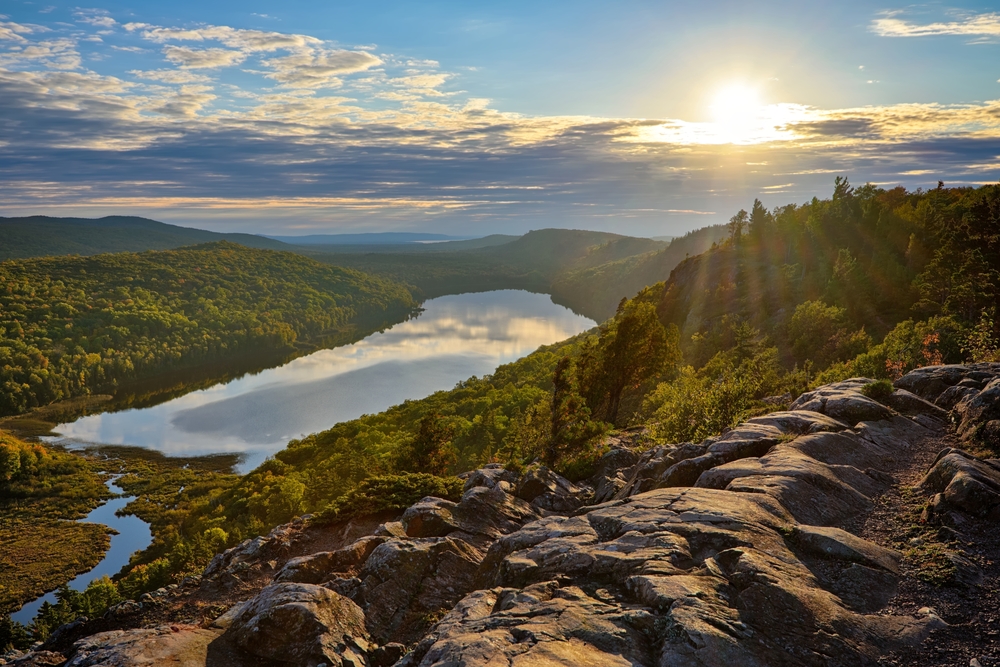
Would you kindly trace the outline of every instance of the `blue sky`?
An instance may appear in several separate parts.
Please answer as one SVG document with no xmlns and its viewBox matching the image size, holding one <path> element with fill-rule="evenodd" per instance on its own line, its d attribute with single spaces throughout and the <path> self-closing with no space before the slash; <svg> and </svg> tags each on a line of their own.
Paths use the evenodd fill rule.
<svg viewBox="0 0 1000 667">
<path fill-rule="evenodd" d="M 5 0 L 0 12 L 0 214 L 98 215 L 133 214 L 210 229 L 278 233 L 409 230 L 480 234 L 556 226 L 612 230 L 634 234 L 674 234 L 724 220 L 759 196 L 769 207 L 829 194 L 834 177 L 911 187 L 997 182 L 1000 172 L 1000 8 L 992 3 L 873 4 L 864 2 L 381 2 L 239 2 L 105 3 L 94 7 Z"/>
</svg>

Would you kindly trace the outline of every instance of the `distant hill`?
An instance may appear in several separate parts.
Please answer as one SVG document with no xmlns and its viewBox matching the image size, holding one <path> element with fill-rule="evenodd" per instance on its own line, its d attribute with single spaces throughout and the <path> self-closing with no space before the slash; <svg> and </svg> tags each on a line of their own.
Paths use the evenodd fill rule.
<svg viewBox="0 0 1000 667">
<path fill-rule="evenodd" d="M 133 216 L 110 216 L 97 219 L 31 216 L 27 217 L 0 217 L 0 261 L 12 259 L 73 254 L 85 256 L 107 253 L 173 249 L 179 247 L 223 240 L 258 249 L 291 250 L 289 246 L 279 241 L 255 235 L 236 233 L 219 233 L 177 226 Z"/>
<path fill-rule="evenodd" d="M 728 237 L 726 225 L 715 225 L 691 232 L 684 236 L 674 238 L 666 248 L 640 254 L 631 254 L 602 263 L 583 266 L 562 274 L 553 283 L 550 292 L 555 300 L 599 321 L 612 317 L 621 298 L 633 296 L 645 287 L 668 279 L 673 269 L 687 257 L 699 255 L 710 249 L 714 244 Z"/>
<path fill-rule="evenodd" d="M 313 253 L 421 253 L 439 253 L 490 247 L 510 243 L 521 237 L 513 235 L 495 234 L 480 238 L 459 240 L 433 241 L 424 241 L 401 243 L 353 243 L 297 245 L 306 254 Z M 291 239 L 296 237 L 280 237 Z"/>
<path fill-rule="evenodd" d="M 127 383 L 246 354 L 263 355 L 293 351 L 329 338 L 350 335 L 359 325 L 381 327 L 405 317 L 415 304 L 405 286 L 318 262 L 295 253 L 252 249 L 227 242 L 215 242 L 176 250 L 107 254 L 90 257 L 48 257 L 0 262 L 0 355 L 0 416 L 15 414 L 65 398 L 112 391 Z"/>
<path fill-rule="evenodd" d="M 288 235 L 266 235 L 267 238 L 274 239 L 291 245 L 369 245 L 402 244 L 463 240 L 467 238 L 440 234 L 426 233 L 396 232 L 380 232 L 376 233 L 326 234 L 302 235 L 298 236 Z"/>
<path fill-rule="evenodd" d="M 566 272 L 592 267 L 667 248 L 667 243 L 603 232 L 560 229 L 545 229 L 531 232 L 498 245 L 451 250 L 444 248 L 436 252 L 431 249 L 470 241 L 429 244 L 429 248 L 416 252 L 325 253 L 305 251 L 309 255 L 326 262 L 382 276 L 414 286 L 420 298 L 430 298 L 446 294 L 497 289 L 524 289 L 547 293 L 554 280 Z M 478 240 L 505 241 L 508 237 L 498 236 Z"/>
</svg>

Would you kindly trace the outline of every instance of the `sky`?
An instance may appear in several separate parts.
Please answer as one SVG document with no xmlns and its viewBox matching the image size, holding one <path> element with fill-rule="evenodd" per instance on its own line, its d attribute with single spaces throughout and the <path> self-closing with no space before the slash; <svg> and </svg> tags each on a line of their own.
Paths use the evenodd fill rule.
<svg viewBox="0 0 1000 667">
<path fill-rule="evenodd" d="M 909 188 L 996 183 L 1000 177 L 1000 2 L 881 4 L 857 1 L 640 1 L 368 2 L 229 1 L 109 2 L 97 6 L 5 0 L 0 5 L 0 215 L 133 215 L 220 231 L 287 234 L 408 230 L 472 236 L 553 227 L 596 229 L 636 235 L 674 235 L 724 221 L 757 198 L 770 207 L 830 196 L 835 178 Z"/>
</svg>

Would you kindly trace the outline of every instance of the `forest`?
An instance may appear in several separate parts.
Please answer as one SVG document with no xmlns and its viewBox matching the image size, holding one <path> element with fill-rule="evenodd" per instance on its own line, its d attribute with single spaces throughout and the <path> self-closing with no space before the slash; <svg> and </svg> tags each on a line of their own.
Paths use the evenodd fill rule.
<svg viewBox="0 0 1000 667">
<path fill-rule="evenodd" d="M 16 260 L 0 263 L 0 416 L 18 414 L 62 399 L 93 393 L 112 393 L 121 385 L 176 369 L 256 351 L 291 350 L 300 343 L 329 336 L 363 319 L 381 322 L 406 316 L 416 306 L 408 291 L 400 285 L 290 253 L 251 249 L 225 241 L 176 250 Z"/>
<path fill-rule="evenodd" d="M 331 521 L 373 508 L 402 508 L 423 495 L 453 496 L 458 488 L 455 474 L 492 461 L 519 470 L 544 463 L 574 480 L 586 478 L 607 446 L 607 435 L 637 426 L 640 446 L 701 440 L 720 433 L 752 415 L 783 409 L 799 394 L 822 383 L 858 375 L 891 380 L 920 365 L 1000 359 L 1000 337 L 994 312 L 1000 295 L 1000 186 L 909 191 L 867 185 L 856 188 L 838 177 L 831 198 L 768 210 L 757 201 L 733 215 L 722 239 L 717 229 L 705 252 L 659 264 L 651 255 L 622 253 L 606 241 L 567 253 L 561 280 L 590 284 L 606 301 L 610 276 L 620 285 L 649 282 L 630 299 L 620 299 L 611 317 L 595 330 L 539 350 L 484 377 L 472 377 L 450 389 L 290 442 L 287 448 L 243 477 L 219 475 L 197 485 L 158 470 L 137 470 L 119 483 L 140 498 L 128 508 L 153 526 L 154 541 L 114 583 L 119 594 L 133 596 L 202 569 L 214 553 L 307 512 Z M 204 318 L 209 309 L 189 294 L 205 250 L 191 250 L 183 271 L 171 260 L 172 289 L 149 287 L 167 278 L 144 263 L 124 287 L 120 282 L 92 307 L 123 308 L 117 288 L 143 303 L 169 304 L 176 317 Z M 293 307 L 254 308 L 261 336 L 287 343 L 346 321 L 339 311 L 322 310 L 331 320 L 308 319 L 319 296 Z M 78 336 L 77 347 L 104 360 L 104 345 L 139 350 L 135 339 L 109 328 L 103 338 Z M 407 305 L 405 293 L 375 279 L 364 279 L 366 303 Z M 65 284 L 99 269 L 78 267 L 58 281 L 45 282 L 47 294 L 75 298 Z M 213 326 L 196 353 L 205 354 L 220 331 L 244 332 L 237 345 L 249 345 L 248 326 L 232 329 Z M 357 274 L 305 261 L 311 281 L 328 269 L 342 280 L 362 281 Z M 52 316 L 34 330 L 52 332 L 76 311 L 52 307 Z M 232 285 L 223 296 L 227 303 L 260 304 Z M 145 344 L 184 327 L 142 330 Z M 198 284 L 198 297 L 220 294 L 217 282 Z M 11 275 L 12 263 L 0 264 L 0 275 Z M 377 261 L 360 254 L 354 265 Z M 13 264 L 23 275 L 32 263 Z M 34 337 L 55 349 L 54 338 Z M 393 278 L 406 280 L 405 266 Z M 29 291 L 24 277 L 18 295 Z M 125 256 L 134 263 L 147 255 Z M 348 310 L 351 300 L 335 301 Z"/>
</svg>

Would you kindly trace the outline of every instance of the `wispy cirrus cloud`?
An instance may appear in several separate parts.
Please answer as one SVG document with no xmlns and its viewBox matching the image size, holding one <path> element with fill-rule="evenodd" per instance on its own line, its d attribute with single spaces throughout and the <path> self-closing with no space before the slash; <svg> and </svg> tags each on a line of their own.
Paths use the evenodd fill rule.
<svg viewBox="0 0 1000 667">
<path fill-rule="evenodd" d="M 886 37 L 918 37 L 950 35 L 955 36 L 988 37 L 1000 37 L 1000 13 L 996 12 L 963 15 L 953 20 L 924 23 L 919 23 L 903 18 L 904 13 L 897 11 L 886 13 L 872 22 L 872 29 L 876 34 Z"/>
</svg>

